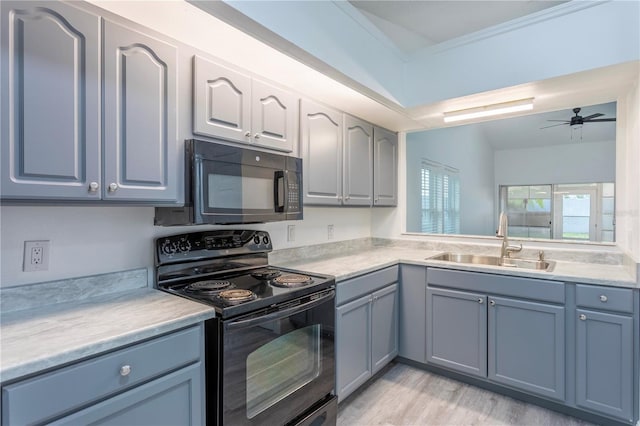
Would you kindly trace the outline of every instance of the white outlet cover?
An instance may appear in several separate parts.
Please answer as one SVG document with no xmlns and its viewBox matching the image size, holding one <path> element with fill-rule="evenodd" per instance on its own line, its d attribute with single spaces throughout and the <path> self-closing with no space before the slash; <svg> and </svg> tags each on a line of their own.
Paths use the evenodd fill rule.
<svg viewBox="0 0 640 426">
<path fill-rule="evenodd" d="M 23 272 L 48 271 L 50 248 L 50 240 L 40 240 L 38 241 L 25 241 L 24 243 Z M 32 262 L 32 254 L 34 249 L 41 249 L 42 251 L 40 264 Z"/>
<path fill-rule="evenodd" d="M 295 225 L 288 225 L 287 232 L 287 241 L 290 242 L 295 241 Z"/>
</svg>

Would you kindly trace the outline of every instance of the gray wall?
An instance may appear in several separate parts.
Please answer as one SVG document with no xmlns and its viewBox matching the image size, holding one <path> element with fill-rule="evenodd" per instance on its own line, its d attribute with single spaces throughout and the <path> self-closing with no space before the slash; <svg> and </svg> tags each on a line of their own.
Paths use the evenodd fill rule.
<svg viewBox="0 0 640 426">
<path fill-rule="evenodd" d="M 461 233 L 475 235 L 493 235 L 494 197 L 494 164 L 493 151 L 478 128 L 473 125 L 469 125 L 407 134 L 407 232 L 420 232 L 420 177 L 421 159 L 429 159 L 460 170 L 461 220 Z"/>
<path fill-rule="evenodd" d="M 495 188 L 500 185 L 574 183 L 615 182 L 615 141 L 584 143 L 579 142 L 562 145 L 509 150 L 497 150 L 494 155 L 495 173 Z"/>
</svg>

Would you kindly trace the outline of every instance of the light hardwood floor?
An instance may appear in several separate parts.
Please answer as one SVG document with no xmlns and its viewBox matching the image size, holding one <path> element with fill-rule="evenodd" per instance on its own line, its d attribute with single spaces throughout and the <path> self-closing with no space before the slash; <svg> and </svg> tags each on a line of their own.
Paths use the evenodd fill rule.
<svg viewBox="0 0 640 426">
<path fill-rule="evenodd" d="M 394 363 L 384 374 L 348 397 L 339 407 L 337 426 L 368 425 L 402 426 L 411 425 L 563 425 L 567 426 L 592 425 L 587 422 L 456 381 L 399 363 Z"/>
</svg>

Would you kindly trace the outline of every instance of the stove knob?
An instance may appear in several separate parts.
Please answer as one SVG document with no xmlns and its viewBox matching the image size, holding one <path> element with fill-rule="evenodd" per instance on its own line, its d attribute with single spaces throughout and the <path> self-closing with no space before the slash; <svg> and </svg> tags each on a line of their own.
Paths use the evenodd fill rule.
<svg viewBox="0 0 640 426">
<path fill-rule="evenodd" d="M 161 248 L 161 252 L 166 255 L 170 255 L 174 254 L 177 250 L 176 244 L 172 242 L 169 240 L 165 240 L 162 244 Z"/>
<path fill-rule="evenodd" d="M 188 240 L 184 239 L 186 240 L 181 240 L 178 244 L 178 250 L 181 252 L 189 252 L 191 248 L 191 244 Z"/>
<path fill-rule="evenodd" d="M 270 241 L 269 240 L 268 236 L 263 236 L 263 239 L 262 240 L 265 245 L 268 245 Z"/>
<path fill-rule="evenodd" d="M 261 244 L 260 243 L 260 238 L 257 234 L 255 237 L 254 235 L 253 242 L 257 245 Z"/>
</svg>

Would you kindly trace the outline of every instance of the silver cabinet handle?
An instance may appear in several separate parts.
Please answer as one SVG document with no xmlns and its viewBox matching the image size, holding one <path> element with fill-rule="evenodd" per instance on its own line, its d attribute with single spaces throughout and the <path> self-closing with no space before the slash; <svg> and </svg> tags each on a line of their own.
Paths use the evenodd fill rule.
<svg viewBox="0 0 640 426">
<path fill-rule="evenodd" d="M 245 137 L 251 137 L 251 132 L 247 131 L 245 134 Z"/>
<path fill-rule="evenodd" d="M 580 320 L 585 321 L 587 318 L 585 314 L 580 314 L 579 317 Z"/>
<path fill-rule="evenodd" d="M 91 182 L 89 185 L 89 192 L 96 193 L 99 188 L 99 184 L 96 182 Z"/>
<path fill-rule="evenodd" d="M 120 369 L 120 374 L 122 377 L 126 377 L 127 376 L 131 373 L 131 366 L 129 365 L 122 365 Z"/>
<path fill-rule="evenodd" d="M 483 304 L 484 299 L 482 298 L 478 298 L 477 302 L 480 304 Z"/>
<path fill-rule="evenodd" d="M 109 192 L 115 192 L 118 188 L 118 184 L 116 183 L 110 183 L 108 187 Z"/>
<path fill-rule="evenodd" d="M 608 297 L 605 295 L 601 295 L 600 294 L 599 299 L 602 302 L 606 302 L 608 301 Z"/>
<path fill-rule="evenodd" d="M 495 306 L 496 302 L 495 304 L 495 300 L 490 300 L 490 304 L 491 306 Z"/>
<path fill-rule="evenodd" d="M 256 133 L 254 136 L 255 139 L 259 139 L 260 138 L 260 134 Z"/>
</svg>

